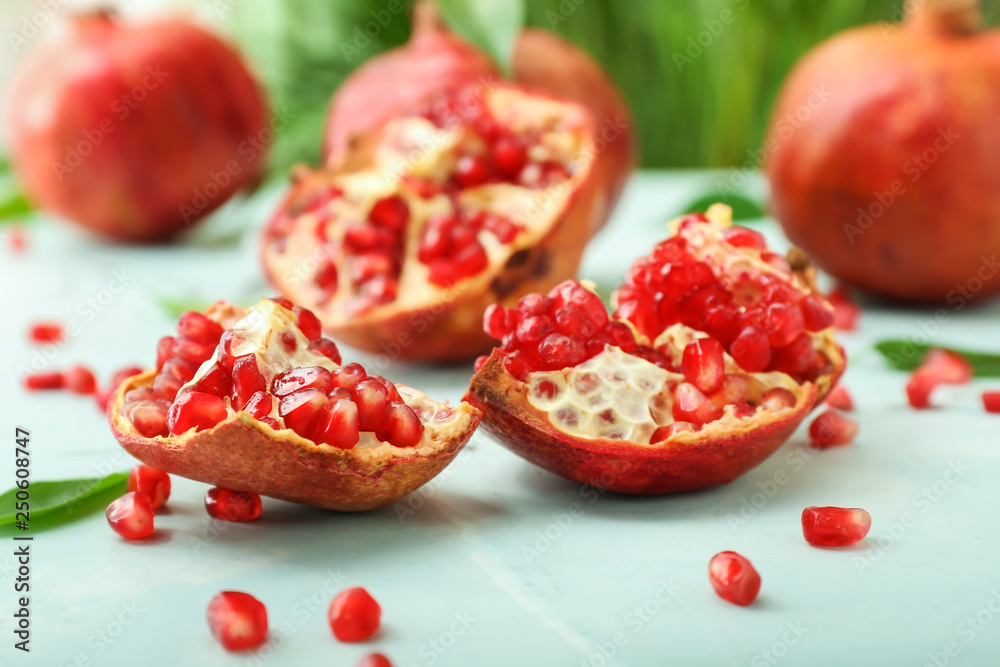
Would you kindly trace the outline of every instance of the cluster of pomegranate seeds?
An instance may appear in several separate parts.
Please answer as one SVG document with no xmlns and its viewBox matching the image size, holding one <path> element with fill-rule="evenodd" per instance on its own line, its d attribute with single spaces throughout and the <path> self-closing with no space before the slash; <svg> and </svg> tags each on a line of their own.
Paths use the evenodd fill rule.
<svg viewBox="0 0 1000 667">
<path fill-rule="evenodd" d="M 828 299 L 834 308 L 834 326 L 837 330 L 846 331 L 854 331 L 857 327 L 857 322 L 861 314 L 861 310 L 850 298 L 848 291 L 842 287 L 838 287 L 829 292 Z"/>
<path fill-rule="evenodd" d="M 28 333 L 29 338 L 32 342 L 39 343 L 59 343 L 65 339 L 65 332 L 62 325 L 57 322 L 40 322 L 30 325 Z"/>
<path fill-rule="evenodd" d="M 810 442 L 813 447 L 821 449 L 849 444 L 853 441 L 859 430 L 858 425 L 855 421 L 840 414 L 834 410 L 826 410 L 815 418 L 809 426 L 809 432 Z"/>
<path fill-rule="evenodd" d="M 987 391 L 982 394 L 982 400 L 986 411 L 990 413 L 1000 413 L 1000 391 Z"/>
<path fill-rule="evenodd" d="M 266 641 L 268 630 L 267 612 L 264 604 L 248 593 L 230 591 L 224 591 L 213 597 L 208 607 L 207 618 L 210 631 L 223 647 L 230 651 L 242 651 L 257 648 Z"/>
<path fill-rule="evenodd" d="M 332 601 L 328 611 L 328 619 L 332 632 L 337 639 L 344 642 L 360 642 L 369 639 L 379 629 L 381 614 L 381 608 L 375 600 L 364 588 L 357 587 L 343 590 Z"/>
<path fill-rule="evenodd" d="M 827 405 L 838 410 L 847 411 L 852 411 L 854 407 L 853 399 L 847 389 L 842 384 L 838 384 L 830 391 L 825 400 Z"/>
<path fill-rule="evenodd" d="M 936 348 L 928 351 L 919 368 L 912 373 L 906 387 L 909 404 L 916 409 L 925 409 L 930 407 L 930 396 L 934 389 L 941 384 L 959 385 L 968 383 L 974 375 L 974 371 L 971 365 L 964 356 L 955 352 Z"/>
<path fill-rule="evenodd" d="M 110 504 L 106 512 L 106 518 L 111 528 L 122 537 L 129 540 L 135 540 L 147 537 L 154 532 L 154 514 L 151 501 L 148 495 L 134 491 L 130 491 Z"/>
<path fill-rule="evenodd" d="M 207 492 L 204 500 L 207 513 L 213 518 L 235 522 L 247 522 L 255 520 L 260 516 L 262 509 L 262 503 L 259 495 L 252 492 L 243 492 L 217 487 L 213 487 Z"/>
<path fill-rule="evenodd" d="M 441 214 L 431 217 L 422 230 L 418 250 L 418 260 L 429 266 L 429 282 L 439 286 L 449 286 L 462 279 L 476 275 L 487 268 L 488 257 L 478 235 L 482 231 L 490 232 L 503 244 L 511 243 L 523 228 L 505 217 L 479 210 L 473 210 L 460 213 Z"/>
<path fill-rule="evenodd" d="M 405 200 L 396 194 L 376 201 L 369 212 L 367 222 L 350 223 L 344 230 L 343 245 L 351 285 L 357 295 L 350 306 L 352 312 L 361 313 L 381 304 L 396 300 L 406 228 L 410 219 L 410 209 Z M 332 296 L 336 288 L 332 265 L 323 265 L 315 278 L 317 284 Z"/>
<path fill-rule="evenodd" d="M 801 520 L 804 538 L 810 544 L 817 546 L 837 547 L 853 545 L 865 537 L 870 530 L 872 521 L 869 513 L 863 509 L 834 507 L 808 507 L 803 510 Z"/>
<path fill-rule="evenodd" d="M 719 596 L 727 601 L 740 606 L 748 606 L 757 598 L 761 584 L 761 578 L 749 560 L 734 551 L 724 551 L 713 556 L 709 564 L 709 579 L 714 589 Z"/>
<path fill-rule="evenodd" d="M 64 371 L 33 373 L 25 376 L 24 381 L 25 388 L 32 391 L 64 389 L 79 394 L 88 395 L 97 392 L 97 383 L 93 372 L 83 366 L 77 365 Z"/>
<path fill-rule="evenodd" d="M 168 474 L 154 467 L 147 465 L 137 465 L 130 471 L 127 482 L 127 491 L 145 495 L 149 498 L 151 508 L 154 512 L 165 504 L 169 498 L 171 490 L 171 482 Z"/>
</svg>

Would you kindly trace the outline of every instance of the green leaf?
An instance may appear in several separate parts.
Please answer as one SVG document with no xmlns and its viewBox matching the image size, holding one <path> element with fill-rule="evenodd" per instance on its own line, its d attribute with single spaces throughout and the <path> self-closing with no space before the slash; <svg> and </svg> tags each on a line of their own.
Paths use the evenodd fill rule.
<svg viewBox="0 0 1000 667">
<path fill-rule="evenodd" d="M 525 9 L 524 0 L 437 0 L 441 13 L 450 27 L 493 57 L 505 73 L 510 74 L 514 45 L 518 34 L 524 25 L 525 17 Z"/>
<path fill-rule="evenodd" d="M 744 221 L 764 218 L 766 214 L 761 205 L 747 197 L 739 194 L 730 194 L 724 195 L 719 192 L 713 192 L 700 197 L 679 211 L 678 215 L 696 212 L 704 212 L 711 204 L 722 203 L 732 207 L 734 221 Z"/>
<path fill-rule="evenodd" d="M 986 353 L 936 345 L 923 344 L 901 339 L 889 339 L 880 341 L 875 345 L 875 349 L 882 354 L 892 369 L 909 372 L 918 368 L 927 351 L 933 348 L 939 348 L 955 352 L 964 356 L 969 362 L 973 368 L 975 377 L 987 377 L 991 378 L 1000 377 L 1000 354 Z"/>
<path fill-rule="evenodd" d="M 11 171 L 12 167 L 11 161 L 8 156 L 0 155 L 0 174 L 5 174 Z"/>
<path fill-rule="evenodd" d="M 95 500 L 103 501 L 107 496 L 118 497 L 125 493 L 128 472 L 117 472 L 102 478 L 92 478 L 33 482 L 28 486 L 30 511 L 29 524 L 31 532 L 37 529 L 36 520 L 43 519 L 46 526 L 53 527 L 77 519 L 91 511 Z M 15 530 L 16 514 L 15 506 L 16 494 L 22 490 L 16 487 L 0 495 L 0 527 L 9 527 Z"/>
<path fill-rule="evenodd" d="M 15 190 L 0 201 L 0 221 L 4 222 L 15 221 L 30 213 L 35 209 L 20 190 Z"/>
</svg>

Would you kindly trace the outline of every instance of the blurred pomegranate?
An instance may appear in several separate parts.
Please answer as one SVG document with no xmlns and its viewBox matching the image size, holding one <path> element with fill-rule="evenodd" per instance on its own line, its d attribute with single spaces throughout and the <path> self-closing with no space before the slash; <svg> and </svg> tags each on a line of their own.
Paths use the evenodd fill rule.
<svg viewBox="0 0 1000 667">
<path fill-rule="evenodd" d="M 433 96 L 451 93 L 470 85 L 500 78 L 499 67 L 488 56 L 448 30 L 433 3 L 425 0 L 415 5 L 411 40 L 407 44 L 370 59 L 345 80 L 332 99 L 325 132 L 324 156 L 329 166 L 342 166 L 349 155 L 349 148 L 361 142 L 389 120 L 413 110 Z M 583 51 L 549 31 L 529 28 L 520 33 L 513 56 L 514 81 L 582 105 L 591 111 L 599 135 L 595 151 L 602 156 L 596 162 L 597 182 L 597 210 L 591 231 L 596 231 L 607 221 L 635 164 L 636 153 L 631 114 L 621 93 L 596 61 Z"/>
<path fill-rule="evenodd" d="M 795 67 L 779 96 L 764 147 L 770 155 L 765 168 L 772 186 L 772 211 L 792 241 L 805 249 L 823 269 L 850 283 L 886 297 L 913 302 L 947 302 L 957 306 L 1000 290 L 1000 278 L 994 253 L 1000 253 L 1000 128 L 1000 32 L 981 30 L 978 0 L 926 0 L 906 5 L 911 10 L 901 25 L 869 26 L 847 31 L 818 46 Z"/>
<path fill-rule="evenodd" d="M 18 70 L 7 95 L 6 126 L 16 170 L 28 195 L 35 203 L 113 240 L 144 243 L 166 238 L 213 210 L 260 174 L 266 154 L 268 111 L 260 90 L 235 51 L 216 37 L 181 19 L 142 24 L 119 24 L 103 11 L 77 18 L 68 37 L 40 48 Z"/>
</svg>

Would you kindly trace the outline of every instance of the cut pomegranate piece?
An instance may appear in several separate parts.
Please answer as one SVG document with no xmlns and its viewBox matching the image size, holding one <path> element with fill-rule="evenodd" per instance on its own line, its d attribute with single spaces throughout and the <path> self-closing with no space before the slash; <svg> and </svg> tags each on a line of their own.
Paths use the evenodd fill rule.
<svg viewBox="0 0 1000 667">
<path fill-rule="evenodd" d="M 111 528 L 122 537 L 129 540 L 135 540 L 147 537 L 154 532 L 154 516 L 150 498 L 145 494 L 133 492 L 129 492 L 111 503 L 106 512 L 106 518 Z"/>
<path fill-rule="evenodd" d="M 845 366 L 843 351 L 834 339 L 830 306 L 817 291 L 807 259 L 794 251 L 788 260 L 769 254 L 756 233 L 731 229 L 729 208 L 716 204 L 704 215 L 689 215 L 670 223 L 676 233 L 634 263 L 613 297 L 613 316 L 589 286 L 568 280 L 544 294 L 525 295 L 514 309 L 497 304 L 485 311 L 484 330 L 501 342 L 490 356 L 477 362 L 467 399 L 484 412 L 486 429 L 512 451 L 565 478 L 625 493 L 648 494 L 689 491 L 728 483 L 770 455 L 796 428 L 838 380 Z"/>
<path fill-rule="evenodd" d="M 986 411 L 990 413 L 1000 413 L 1000 391 L 988 391 L 982 393 L 982 400 Z"/>
<path fill-rule="evenodd" d="M 858 424 L 850 419 L 841 415 L 833 410 L 827 410 L 814 419 L 809 428 L 810 441 L 813 447 L 822 448 L 845 445 L 851 443 L 858 433 Z"/>
<path fill-rule="evenodd" d="M 854 407 L 853 399 L 847 389 L 842 384 L 838 384 L 828 395 L 826 399 L 827 405 L 838 410 L 845 411 L 852 411 Z"/>
<path fill-rule="evenodd" d="M 268 623 L 266 607 L 258 599 L 244 592 L 224 591 L 213 597 L 208 606 L 207 619 L 211 633 L 222 646 L 229 651 L 244 651 L 259 647 L 266 641 L 268 632 Z"/>
<path fill-rule="evenodd" d="M 364 588 L 356 587 L 342 591 L 331 602 L 328 613 L 328 619 L 332 632 L 337 639 L 344 642 L 358 642 L 367 640 L 375 634 L 379 627 L 381 615 L 381 608 L 375 600 Z"/>
<path fill-rule="evenodd" d="M 727 601 L 740 606 L 748 606 L 755 600 L 759 592 L 761 584 L 760 576 L 749 560 L 734 551 L 724 551 L 713 556 L 709 564 L 709 579 L 718 596 Z"/>
<path fill-rule="evenodd" d="M 31 341 L 37 343 L 57 343 L 62 342 L 65 338 L 65 332 L 61 323 L 55 322 L 39 322 L 31 325 L 28 332 L 28 336 Z"/>
<path fill-rule="evenodd" d="M 235 522 L 247 522 L 255 520 L 260 516 L 262 509 L 262 503 L 259 495 L 255 493 L 236 491 L 223 488 L 215 487 L 206 491 L 205 500 L 206 512 L 213 518 Z"/>
<path fill-rule="evenodd" d="M 154 369 L 127 378 L 112 396 L 108 410 L 114 432 L 126 449 L 151 466 L 227 489 L 237 489 L 332 509 L 359 510 L 379 507 L 413 491 L 443 469 L 462 448 L 479 422 L 479 413 L 465 402 L 454 409 L 436 402 L 421 393 L 377 375 L 369 376 L 357 362 L 338 366 L 339 352 L 331 341 L 316 337 L 314 317 L 282 298 L 262 300 L 254 309 L 243 310 L 221 301 L 202 314 L 184 314 L 175 341 L 197 341 L 201 361 L 180 357 L 175 344 L 158 372 Z M 374 214 L 386 224 L 391 223 L 392 208 Z M 204 337 L 219 334 L 214 342 Z"/>
<path fill-rule="evenodd" d="M 802 513 L 801 522 L 804 537 L 808 543 L 817 546 L 837 547 L 853 545 L 865 537 L 871 528 L 871 515 L 863 509 L 834 507 L 806 507 Z"/>
<path fill-rule="evenodd" d="M 155 511 L 165 505 L 170 495 L 171 489 L 171 482 L 168 474 L 151 466 L 145 465 L 137 465 L 130 471 L 127 482 L 127 491 L 146 495 L 150 501 L 151 509 Z"/>
</svg>

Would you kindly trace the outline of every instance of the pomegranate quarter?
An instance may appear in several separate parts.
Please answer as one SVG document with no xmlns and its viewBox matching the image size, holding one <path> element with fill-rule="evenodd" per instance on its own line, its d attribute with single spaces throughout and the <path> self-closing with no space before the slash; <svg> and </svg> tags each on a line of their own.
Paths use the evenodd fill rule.
<svg viewBox="0 0 1000 667">
<path fill-rule="evenodd" d="M 336 344 L 323 337 L 315 315 L 284 300 L 262 299 L 255 307 L 245 310 L 220 301 L 204 313 L 188 312 L 181 316 L 175 337 L 164 337 L 158 346 L 157 367 L 126 379 L 112 396 L 108 409 L 112 430 L 124 448 L 140 460 L 160 470 L 221 487 L 229 493 L 217 503 L 230 508 L 234 492 L 263 495 L 324 508 L 349 511 L 372 509 L 397 500 L 435 476 L 459 453 L 479 423 L 480 412 L 466 403 L 453 407 L 438 403 L 413 388 L 394 384 L 354 363 L 343 365 Z"/>
<path fill-rule="evenodd" d="M 844 353 L 833 337 L 833 309 L 815 288 L 813 270 L 802 253 L 792 252 L 788 260 L 768 251 L 761 235 L 749 229 L 732 226 L 730 208 L 715 204 L 705 215 L 692 214 L 671 223 L 675 233 L 634 264 L 614 297 L 615 311 L 610 317 L 600 299 L 584 285 L 568 280 L 546 295 L 528 294 L 515 308 L 493 307 L 485 315 L 485 331 L 503 342 L 491 355 L 480 359 L 466 399 L 484 412 L 484 427 L 509 449 L 546 469 L 574 481 L 630 494 L 655 494 L 696 490 L 726 484 L 758 464 L 779 447 L 834 385 L 845 367 Z"/>
</svg>

